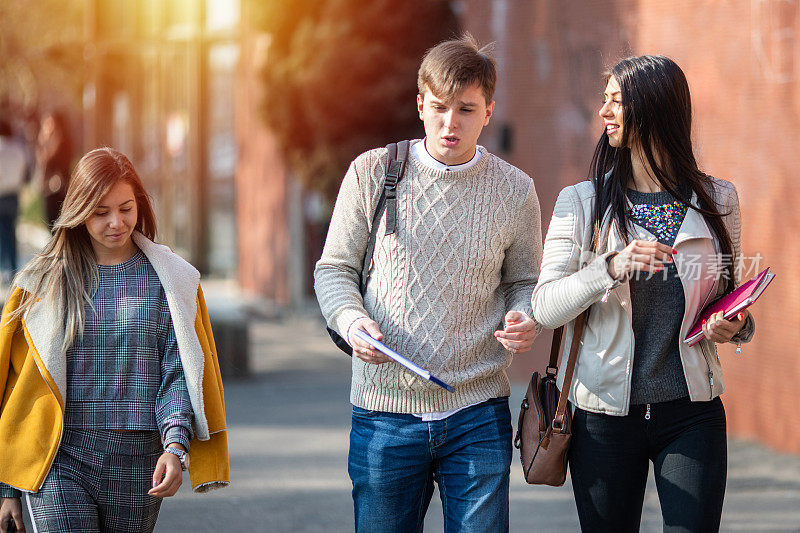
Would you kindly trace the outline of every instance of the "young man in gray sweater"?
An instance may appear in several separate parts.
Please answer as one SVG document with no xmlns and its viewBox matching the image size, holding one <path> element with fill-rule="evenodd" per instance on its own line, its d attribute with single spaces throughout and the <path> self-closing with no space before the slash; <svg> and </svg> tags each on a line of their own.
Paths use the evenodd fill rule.
<svg viewBox="0 0 800 533">
<path fill-rule="evenodd" d="M 542 251 L 540 208 L 531 177 L 477 145 L 478 137 L 493 115 L 496 72 L 494 60 L 468 35 L 458 40 L 444 42 L 428 51 L 419 70 L 417 106 L 427 136 L 412 142 L 404 176 L 397 187 L 396 232 L 385 236 L 385 215 L 381 219 L 374 250 L 372 271 L 364 295 L 360 292 L 359 277 L 374 212 L 381 194 L 388 157 L 386 148 L 370 150 L 354 159 L 342 182 L 323 253 L 315 269 L 315 289 L 326 322 L 353 346 L 351 401 L 353 405 L 348 472 L 352 480 L 356 530 L 369 533 L 420 531 L 435 483 L 439 486 L 447 531 L 508 531 L 509 470 L 512 454 L 507 368 L 513 353 L 528 351 L 539 328 L 532 320 L 531 294 L 538 277 Z M 453 394 L 419 378 L 354 335 L 356 329 L 364 330 L 455 387 Z"/>
</svg>

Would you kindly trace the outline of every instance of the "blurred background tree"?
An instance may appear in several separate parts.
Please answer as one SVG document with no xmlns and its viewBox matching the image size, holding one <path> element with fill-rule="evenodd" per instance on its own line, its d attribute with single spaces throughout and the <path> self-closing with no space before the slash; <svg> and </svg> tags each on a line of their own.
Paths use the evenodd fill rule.
<svg viewBox="0 0 800 533">
<path fill-rule="evenodd" d="M 415 111 L 416 75 L 420 60 L 427 49 L 441 41 L 458 35 L 458 22 L 449 2 L 440 0 L 298 0 L 291 2 L 270 0 L 258 2 L 259 23 L 271 37 L 264 74 L 266 89 L 262 110 L 266 123 L 275 133 L 284 155 L 295 174 L 310 188 L 323 192 L 327 198 L 333 199 L 349 162 L 362 151 L 394 141 L 422 136 L 422 126 Z"/>
<path fill-rule="evenodd" d="M 0 103 L 17 112 L 30 112 L 34 110 L 59 106 L 80 107 L 83 76 L 81 66 L 83 62 L 83 10 L 85 2 L 77 0 L 39 0 L 35 1 L 0 1 Z"/>
</svg>

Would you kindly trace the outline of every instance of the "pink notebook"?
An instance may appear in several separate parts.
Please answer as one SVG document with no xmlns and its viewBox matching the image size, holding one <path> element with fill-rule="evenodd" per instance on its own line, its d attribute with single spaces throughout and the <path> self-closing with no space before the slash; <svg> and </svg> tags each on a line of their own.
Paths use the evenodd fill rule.
<svg viewBox="0 0 800 533">
<path fill-rule="evenodd" d="M 722 298 L 702 311 L 684 342 L 692 346 L 701 340 L 704 336 L 702 330 L 702 322 L 713 314 L 724 310 L 725 319 L 731 319 L 739 312 L 753 304 L 764 291 L 775 276 L 767 267 L 754 278 L 742 284 L 735 290 Z"/>
</svg>

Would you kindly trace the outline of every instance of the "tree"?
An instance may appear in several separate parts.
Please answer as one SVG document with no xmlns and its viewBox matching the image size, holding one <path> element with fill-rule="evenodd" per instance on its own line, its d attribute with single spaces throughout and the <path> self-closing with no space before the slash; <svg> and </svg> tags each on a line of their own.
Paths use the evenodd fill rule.
<svg viewBox="0 0 800 533">
<path fill-rule="evenodd" d="M 286 160 L 294 171 L 308 186 L 324 192 L 328 198 L 333 198 L 349 162 L 361 151 L 393 141 L 420 136 L 422 129 L 415 109 L 416 75 L 419 63 L 426 50 L 442 40 L 458 35 L 457 21 L 449 3 L 441 0 L 297 0 L 293 2 L 270 0 L 261 3 L 261 23 L 271 37 L 264 75 L 266 90 L 263 112 L 266 123 L 275 133 Z"/>
<path fill-rule="evenodd" d="M 79 108 L 81 100 L 83 53 L 83 1 L 77 0 L 0 1 L 0 103 L 16 110 L 51 107 L 62 105 Z"/>
</svg>

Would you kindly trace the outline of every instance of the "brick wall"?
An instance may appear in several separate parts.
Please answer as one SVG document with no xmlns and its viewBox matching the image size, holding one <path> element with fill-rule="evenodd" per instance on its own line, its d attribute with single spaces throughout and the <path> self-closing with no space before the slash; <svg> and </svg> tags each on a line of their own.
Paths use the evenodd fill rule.
<svg viewBox="0 0 800 533">
<path fill-rule="evenodd" d="M 460 2 L 464 26 L 482 41 L 498 41 L 497 53 L 500 66 L 496 114 L 481 142 L 533 176 L 542 204 L 545 229 L 559 189 L 584 178 L 602 125 L 596 114 L 602 93 L 601 71 L 628 54 L 661 53 L 674 59 L 686 73 L 693 95 L 695 151 L 703 171 L 736 183 L 742 207 L 744 255 L 761 254 L 778 277 L 754 310 L 758 323 L 756 339 L 737 357 L 729 346 L 720 349 L 727 385 L 724 398 L 731 434 L 754 438 L 781 450 L 800 453 L 800 415 L 796 390 L 800 380 L 800 278 L 796 274 L 800 251 L 794 240 L 800 233 L 800 210 L 792 204 L 800 201 L 800 181 L 797 177 L 800 136 L 800 0 L 760 0 L 588 1 L 568 4 L 559 1 L 469 0 Z M 533 368 L 544 366 L 550 335 L 539 340 L 532 355 L 517 357 L 511 371 L 513 379 L 524 380 Z"/>
<path fill-rule="evenodd" d="M 246 32 L 242 39 L 236 89 L 236 132 L 240 152 L 236 175 L 237 200 L 236 211 L 238 234 L 238 281 L 243 289 L 282 305 L 289 304 L 289 280 L 288 269 L 289 235 L 287 205 L 289 178 L 282 158 L 279 154 L 274 138 L 264 125 L 259 109 L 263 87 L 259 74 L 268 46 L 267 36 Z"/>
</svg>

